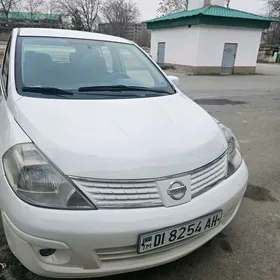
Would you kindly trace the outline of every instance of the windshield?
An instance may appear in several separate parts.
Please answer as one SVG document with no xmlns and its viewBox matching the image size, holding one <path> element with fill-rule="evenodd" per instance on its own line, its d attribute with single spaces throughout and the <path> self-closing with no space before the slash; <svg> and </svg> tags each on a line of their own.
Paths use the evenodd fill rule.
<svg viewBox="0 0 280 280">
<path fill-rule="evenodd" d="M 44 37 L 19 37 L 17 41 L 16 60 L 16 84 L 17 90 L 20 95 L 44 98 L 59 98 L 63 97 L 68 99 L 85 98 L 100 99 L 107 98 L 130 98 L 160 96 L 176 93 L 169 82 L 142 51 L 132 44 L 92 40 L 60 38 Z"/>
</svg>

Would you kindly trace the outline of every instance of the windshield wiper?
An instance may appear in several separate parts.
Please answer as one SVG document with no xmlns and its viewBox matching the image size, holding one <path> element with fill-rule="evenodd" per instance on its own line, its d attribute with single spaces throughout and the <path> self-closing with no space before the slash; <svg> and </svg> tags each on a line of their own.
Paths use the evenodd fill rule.
<svg viewBox="0 0 280 280">
<path fill-rule="evenodd" d="M 68 98 L 64 95 L 74 95 L 74 93 L 72 92 L 57 88 L 51 87 L 23 87 L 22 90 L 24 92 L 30 92 L 39 93 L 47 95 L 56 95 L 64 98 Z M 119 97 L 121 96 L 130 97 L 141 96 L 138 94 L 132 94 L 112 93 L 90 93 L 90 94 L 85 92 L 85 93 L 82 94 L 89 95 L 103 96 L 112 97 Z"/>
<path fill-rule="evenodd" d="M 94 92 L 94 93 L 83 92 L 81 95 L 95 96 L 110 97 L 125 97 L 129 98 L 138 97 L 146 97 L 146 95 L 144 94 L 134 94 L 128 93 L 130 94 L 118 92 L 119 93 L 98 93 Z"/>
<path fill-rule="evenodd" d="M 35 87 L 23 87 L 22 90 L 24 92 L 30 92 L 39 93 L 47 95 L 73 95 L 73 92 L 67 91 L 59 88 L 51 87 L 39 87 L 33 86 Z"/>
<path fill-rule="evenodd" d="M 152 92 L 162 94 L 171 94 L 173 93 L 166 90 L 154 88 L 145 87 L 135 86 L 117 85 L 113 85 L 111 86 L 95 86 L 83 87 L 79 88 L 79 92 L 101 91 L 137 91 Z"/>
</svg>

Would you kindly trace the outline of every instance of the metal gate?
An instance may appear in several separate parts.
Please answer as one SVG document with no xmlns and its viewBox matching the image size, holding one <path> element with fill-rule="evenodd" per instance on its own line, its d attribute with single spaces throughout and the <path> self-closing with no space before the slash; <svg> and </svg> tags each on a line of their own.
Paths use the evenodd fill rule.
<svg viewBox="0 0 280 280">
<path fill-rule="evenodd" d="M 164 64 L 165 60 L 165 42 L 159 42 L 158 45 L 157 59 L 157 63 L 160 64 Z"/>
<path fill-rule="evenodd" d="M 235 61 L 237 50 L 238 44 L 234 43 L 226 43 L 224 46 L 223 56 L 222 63 L 222 68 L 221 70 L 222 74 L 232 74 L 234 69 Z"/>
</svg>

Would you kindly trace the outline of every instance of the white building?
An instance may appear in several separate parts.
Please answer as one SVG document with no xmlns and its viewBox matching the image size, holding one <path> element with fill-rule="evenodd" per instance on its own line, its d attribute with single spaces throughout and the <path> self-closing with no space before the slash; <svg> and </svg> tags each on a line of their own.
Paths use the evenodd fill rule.
<svg viewBox="0 0 280 280">
<path fill-rule="evenodd" d="M 224 8 L 225 0 L 189 0 L 189 6 L 190 10 L 172 14 L 147 21 L 147 26 L 151 31 L 151 53 L 153 58 L 160 64 L 169 64 L 193 74 L 219 74 L 223 73 L 250 74 L 255 73 L 257 57 L 261 38 L 262 30 L 268 28 L 274 19 L 253 14 L 238 10 Z"/>
</svg>

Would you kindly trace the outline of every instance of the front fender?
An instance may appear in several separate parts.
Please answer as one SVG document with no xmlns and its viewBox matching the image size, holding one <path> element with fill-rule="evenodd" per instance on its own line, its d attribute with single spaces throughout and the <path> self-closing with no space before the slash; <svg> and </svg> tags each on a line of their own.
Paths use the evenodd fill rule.
<svg viewBox="0 0 280 280">
<path fill-rule="evenodd" d="M 30 138 L 25 133 L 15 120 L 12 113 L 7 105 L 5 98 L 2 96 L 0 96 L 0 147 L 1 167 L 2 165 L 2 158 L 5 152 L 11 147 L 19 143 L 31 142 Z"/>
</svg>

